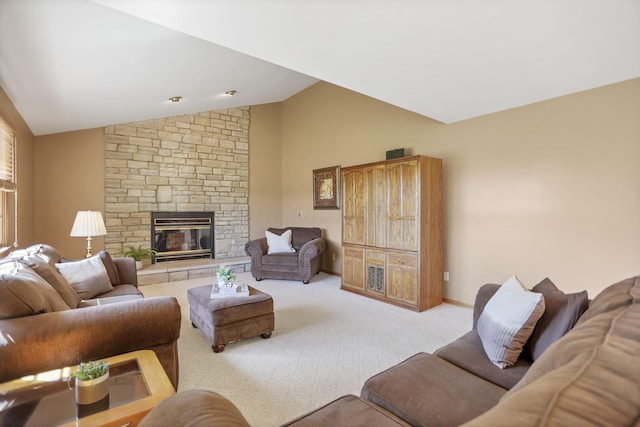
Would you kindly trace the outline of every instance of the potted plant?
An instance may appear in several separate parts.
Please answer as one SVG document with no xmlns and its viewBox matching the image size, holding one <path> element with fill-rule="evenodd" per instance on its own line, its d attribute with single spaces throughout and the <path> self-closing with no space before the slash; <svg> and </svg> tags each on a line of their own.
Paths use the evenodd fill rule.
<svg viewBox="0 0 640 427">
<path fill-rule="evenodd" d="M 216 274 L 219 286 L 226 286 L 232 282 L 236 277 L 231 268 L 225 264 L 221 264 L 218 268 Z"/>
<path fill-rule="evenodd" d="M 131 245 L 125 246 L 126 250 L 123 254 L 123 256 L 133 258 L 136 262 L 136 267 L 139 271 L 142 267 L 142 261 L 145 259 L 152 259 L 156 252 L 154 249 L 148 248 L 142 248 L 142 245 L 139 245 L 137 248 Z"/>
<path fill-rule="evenodd" d="M 109 392 L 109 368 L 105 360 L 84 362 L 79 364 L 74 374 L 68 379 L 75 378 L 76 396 L 76 402 L 81 405 L 86 405 L 95 403 L 105 398 Z"/>
</svg>

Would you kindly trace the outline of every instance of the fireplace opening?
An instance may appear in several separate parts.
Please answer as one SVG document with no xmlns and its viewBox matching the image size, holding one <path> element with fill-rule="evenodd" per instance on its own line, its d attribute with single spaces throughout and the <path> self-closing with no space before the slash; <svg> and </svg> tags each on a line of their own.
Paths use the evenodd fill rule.
<svg viewBox="0 0 640 427">
<path fill-rule="evenodd" d="M 151 235 L 152 247 L 156 252 L 155 261 L 160 262 L 174 260 L 179 260 L 203 258 L 215 258 L 214 243 L 214 212 L 151 212 Z"/>
</svg>

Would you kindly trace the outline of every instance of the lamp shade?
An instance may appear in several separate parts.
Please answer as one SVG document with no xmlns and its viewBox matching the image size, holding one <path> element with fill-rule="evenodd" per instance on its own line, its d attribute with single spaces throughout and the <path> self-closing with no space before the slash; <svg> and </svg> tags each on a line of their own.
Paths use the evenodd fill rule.
<svg viewBox="0 0 640 427">
<path fill-rule="evenodd" d="M 78 211 L 71 231 L 70 236 L 75 237 L 86 237 L 107 235 L 107 233 L 101 212 L 97 211 Z"/>
</svg>

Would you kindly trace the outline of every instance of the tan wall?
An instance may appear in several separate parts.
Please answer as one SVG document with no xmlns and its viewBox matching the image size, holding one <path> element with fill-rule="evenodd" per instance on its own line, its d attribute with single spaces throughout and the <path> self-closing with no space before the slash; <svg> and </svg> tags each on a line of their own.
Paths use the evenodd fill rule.
<svg viewBox="0 0 640 427">
<path fill-rule="evenodd" d="M 341 211 L 313 211 L 311 170 L 334 165 L 347 166 L 385 159 L 385 150 L 403 147 L 410 153 L 443 158 L 445 271 L 450 271 L 450 282 L 444 286 L 444 297 L 471 305 L 478 286 L 488 282 L 501 282 L 514 273 L 530 287 L 548 275 L 564 291 L 587 289 L 592 297 L 607 284 L 640 273 L 640 142 L 640 79 L 630 81 L 453 124 L 445 125 L 353 92 L 321 82 L 283 102 L 282 151 L 283 155 L 283 225 L 322 226 L 330 243 L 323 270 L 340 272 Z M 331 254 L 336 254 L 336 262 L 331 262 Z"/>
<path fill-rule="evenodd" d="M 69 236 L 77 210 L 99 210 L 104 214 L 105 193 L 104 188 L 105 171 L 104 166 L 104 128 L 93 129 L 40 136 L 35 138 L 35 193 L 36 201 L 35 224 L 35 233 L 39 241 L 52 245 L 67 257 L 80 258 L 86 253 L 86 238 Z M 104 237 L 94 237 L 92 241 L 93 254 L 104 249 Z"/>
<path fill-rule="evenodd" d="M 270 227 L 282 227 L 282 173 L 283 175 L 281 142 L 282 136 L 282 103 L 251 106 L 249 171 L 250 175 L 249 186 L 249 211 L 250 239 L 264 237 L 264 231 Z"/>
<path fill-rule="evenodd" d="M 636 165 L 640 156 L 640 79 L 626 82 L 457 123 L 446 125 L 326 83 L 319 83 L 280 104 L 253 106 L 250 141 L 250 237 L 261 237 L 264 228 L 281 220 L 279 225 L 321 226 L 330 243 L 322 269 L 340 273 L 341 211 L 313 210 L 311 170 L 334 165 L 346 166 L 384 159 L 384 151 L 403 146 L 409 154 L 423 154 L 443 158 L 445 270 L 450 272 L 451 280 L 444 288 L 445 298 L 471 304 L 477 288 L 484 282 L 500 282 L 515 273 L 529 286 L 547 276 L 568 292 L 587 288 L 591 296 L 613 281 L 640 273 L 640 168 Z M 17 120 L 22 144 L 19 148 L 20 228 L 21 245 L 45 240 L 70 256 L 82 256 L 86 241 L 68 236 L 77 209 L 104 209 L 104 168 L 103 129 L 97 129 L 44 136 L 34 139 L 4 93 L 0 93 L 0 110 L 8 120 Z M 93 246 L 101 250 L 103 243 L 97 238 Z M 29 156 L 35 156 L 35 163 L 29 164 Z"/>
<path fill-rule="evenodd" d="M 16 133 L 17 145 L 16 153 L 17 165 L 16 177 L 18 200 L 18 220 L 17 241 L 18 245 L 23 247 L 37 242 L 34 232 L 34 181 L 33 177 L 34 169 L 34 137 L 28 126 L 4 91 L 0 87 L 0 113 L 4 118 L 13 128 Z"/>
</svg>

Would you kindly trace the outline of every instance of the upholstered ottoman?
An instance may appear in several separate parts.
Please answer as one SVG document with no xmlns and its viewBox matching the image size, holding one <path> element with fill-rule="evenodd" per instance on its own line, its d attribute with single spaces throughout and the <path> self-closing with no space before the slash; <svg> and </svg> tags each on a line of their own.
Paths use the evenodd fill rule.
<svg viewBox="0 0 640 427">
<path fill-rule="evenodd" d="M 226 298 L 211 299 L 211 285 L 205 285 L 188 290 L 188 300 L 190 307 L 190 319 L 194 328 L 200 329 L 215 353 L 222 352 L 228 343 L 259 335 L 265 339 L 270 338 L 274 329 L 273 299 L 269 295 L 249 286 L 249 296 L 233 296 Z"/>
</svg>

